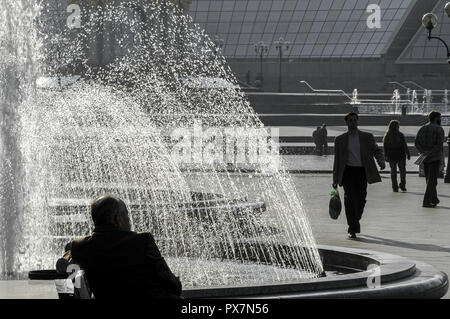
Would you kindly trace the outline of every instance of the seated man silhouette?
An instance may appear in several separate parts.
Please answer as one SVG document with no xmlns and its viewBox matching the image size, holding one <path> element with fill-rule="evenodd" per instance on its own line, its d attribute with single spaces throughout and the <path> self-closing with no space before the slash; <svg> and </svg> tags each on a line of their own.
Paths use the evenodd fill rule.
<svg viewBox="0 0 450 319">
<path fill-rule="evenodd" d="M 95 199 L 91 206 L 91 215 L 95 227 L 92 235 L 75 240 L 66 246 L 65 259 L 77 264 L 84 270 L 90 287 L 96 299 L 119 298 L 178 298 L 181 294 L 182 286 L 178 278 L 174 275 L 161 255 L 152 235 L 148 233 L 138 233 L 131 231 L 130 221 L 127 208 L 123 201 L 113 196 L 107 195 Z"/>
</svg>

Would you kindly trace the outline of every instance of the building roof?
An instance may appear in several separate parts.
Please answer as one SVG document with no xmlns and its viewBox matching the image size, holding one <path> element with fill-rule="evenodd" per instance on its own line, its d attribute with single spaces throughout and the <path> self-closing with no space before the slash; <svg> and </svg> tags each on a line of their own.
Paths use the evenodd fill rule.
<svg viewBox="0 0 450 319">
<path fill-rule="evenodd" d="M 278 57 L 278 52 L 274 43 L 281 37 L 291 43 L 289 50 L 284 52 L 284 57 L 295 58 L 328 58 L 353 57 L 366 58 L 381 57 L 389 47 L 391 42 L 411 8 L 417 0 L 253 0 L 247 1 L 241 0 L 193 0 L 189 12 L 195 22 L 205 29 L 213 40 L 216 36 L 224 41 L 222 51 L 225 56 L 236 58 L 256 58 L 254 44 L 263 41 L 269 45 L 268 57 Z M 381 28 L 369 28 L 367 22 L 373 11 L 368 10 L 368 6 L 375 3 L 381 8 Z"/>
</svg>

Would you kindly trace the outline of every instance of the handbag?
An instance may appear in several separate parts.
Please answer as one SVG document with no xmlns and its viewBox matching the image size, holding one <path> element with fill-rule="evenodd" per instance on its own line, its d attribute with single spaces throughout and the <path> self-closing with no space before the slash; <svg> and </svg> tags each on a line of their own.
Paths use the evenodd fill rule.
<svg viewBox="0 0 450 319">
<path fill-rule="evenodd" d="M 335 220 L 338 219 L 342 209 L 342 204 L 340 198 L 338 189 L 336 188 L 331 191 L 330 195 L 331 197 L 329 203 L 329 214 L 331 218 Z"/>
</svg>

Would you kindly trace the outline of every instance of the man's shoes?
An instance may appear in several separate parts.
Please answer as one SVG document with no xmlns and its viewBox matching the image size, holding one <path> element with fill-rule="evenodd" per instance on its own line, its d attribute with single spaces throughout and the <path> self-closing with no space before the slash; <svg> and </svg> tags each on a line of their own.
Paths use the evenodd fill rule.
<svg viewBox="0 0 450 319">
<path fill-rule="evenodd" d="M 425 208 L 435 208 L 436 206 L 436 204 L 432 203 L 424 203 L 423 206 Z"/>
<path fill-rule="evenodd" d="M 355 233 L 349 233 L 348 238 L 351 239 L 357 239 L 357 237 Z"/>
<path fill-rule="evenodd" d="M 395 188 L 394 187 L 393 192 L 398 192 L 398 190 L 399 189 Z"/>
<path fill-rule="evenodd" d="M 439 199 L 435 199 L 437 200 L 435 201 L 436 205 L 440 203 L 440 200 Z"/>
<path fill-rule="evenodd" d="M 400 188 L 402 192 L 406 192 L 408 190 L 404 187 L 400 187 Z"/>
</svg>

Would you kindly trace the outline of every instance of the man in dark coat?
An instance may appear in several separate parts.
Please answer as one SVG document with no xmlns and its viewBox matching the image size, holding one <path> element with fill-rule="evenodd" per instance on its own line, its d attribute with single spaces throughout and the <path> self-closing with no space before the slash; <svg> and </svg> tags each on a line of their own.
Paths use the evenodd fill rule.
<svg viewBox="0 0 450 319">
<path fill-rule="evenodd" d="M 328 135 L 327 131 L 326 124 L 323 124 L 321 128 L 320 127 L 318 135 L 319 137 L 319 147 L 321 155 L 327 155 L 328 153 L 328 145 L 327 141 Z"/>
<path fill-rule="evenodd" d="M 337 188 L 338 185 L 344 187 L 344 203 L 348 226 L 348 231 L 350 238 L 356 238 L 356 233 L 360 233 L 360 221 L 365 207 L 367 192 L 367 184 L 381 182 L 381 178 L 375 163 L 374 158 L 375 157 L 381 169 L 385 169 L 385 163 L 382 149 L 378 147 L 372 134 L 358 130 L 358 115 L 352 111 L 345 116 L 345 120 L 348 127 L 348 132 L 336 137 L 335 142 L 335 153 L 333 171 L 333 188 Z"/>
<path fill-rule="evenodd" d="M 315 151 L 316 155 L 321 155 L 320 150 L 319 142 L 320 138 L 319 136 L 320 132 L 320 126 L 318 126 L 315 131 L 313 131 L 312 135 L 313 141 L 315 145 Z"/>
<path fill-rule="evenodd" d="M 429 123 L 420 129 L 416 136 L 415 145 L 419 152 L 419 153 L 427 155 L 423 162 L 424 166 L 426 181 L 426 189 L 423 201 L 423 207 L 430 208 L 434 208 L 439 202 L 437 195 L 437 186 L 440 167 L 444 157 L 443 144 L 445 140 L 445 133 L 441 125 L 441 115 L 438 111 L 433 111 L 428 115 Z"/>
<path fill-rule="evenodd" d="M 139 298 L 176 298 L 180 296 L 182 291 L 182 286 L 180 281 L 171 271 L 161 254 L 154 240 L 153 236 L 149 233 L 132 233 L 127 208 L 124 202 L 113 196 L 103 196 L 92 202 L 91 213 L 95 228 L 92 235 L 75 240 L 67 245 L 64 258 L 79 265 L 85 272 L 88 283 L 96 299 Z"/>
</svg>

